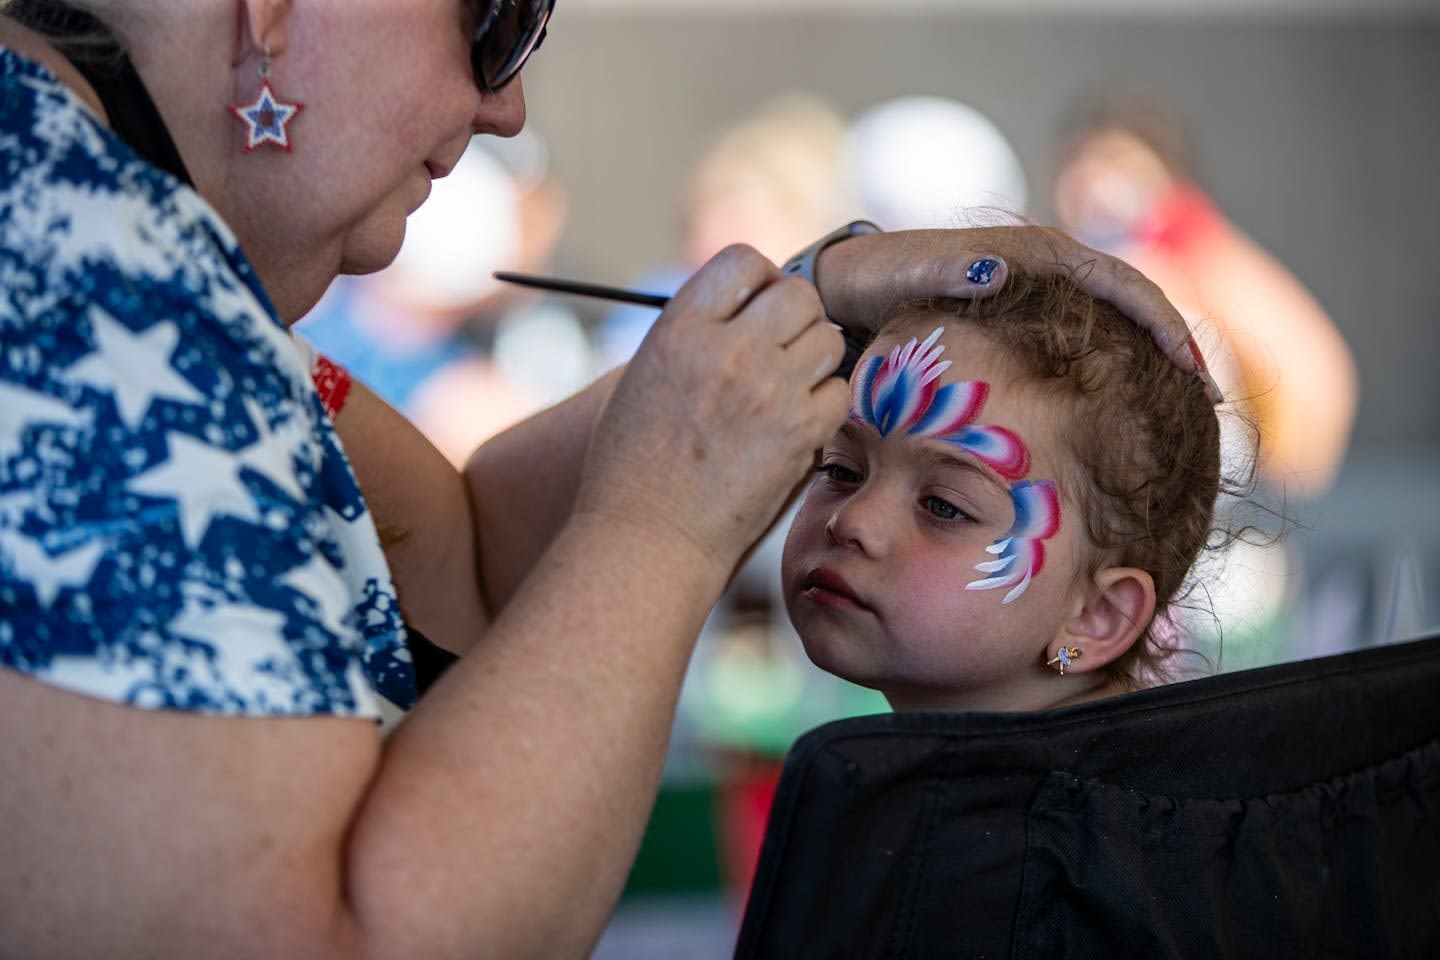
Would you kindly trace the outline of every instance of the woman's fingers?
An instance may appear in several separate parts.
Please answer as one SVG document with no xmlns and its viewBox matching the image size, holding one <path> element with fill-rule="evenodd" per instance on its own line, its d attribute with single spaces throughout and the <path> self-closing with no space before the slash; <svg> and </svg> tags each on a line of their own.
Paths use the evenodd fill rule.
<svg viewBox="0 0 1440 960">
<path fill-rule="evenodd" d="M 1088 247 L 1061 231 L 1043 227 L 1017 227 L 1018 235 L 1025 248 L 1025 267 L 1037 273 L 1061 273 L 1073 278 L 1087 293 L 1116 307 L 1151 334 L 1174 364 L 1201 377 L 1212 402 L 1221 403 L 1222 396 L 1184 319 L 1156 284 L 1129 263 Z"/>
<path fill-rule="evenodd" d="M 846 385 L 830 377 L 844 350 L 840 332 L 825 321 L 816 290 L 802 281 L 782 280 L 774 265 L 749 248 L 730 248 L 706 265 L 672 300 L 643 343 L 611 397 L 592 444 L 582 508 L 652 520 L 675 528 L 730 563 L 763 533 L 809 465 L 814 450 L 827 439 L 846 414 Z"/>
<path fill-rule="evenodd" d="M 1074 279 L 1087 293 L 1112 304 L 1149 332 L 1174 363 L 1202 378 L 1213 401 L 1220 401 L 1220 392 L 1183 318 L 1155 284 L 1128 263 L 1087 247 L 1053 227 L 1021 225 L 962 229 L 908 231 L 857 236 L 827 248 L 815 272 L 831 316 L 850 327 L 867 328 L 907 298 L 926 297 L 972 298 L 990 295 L 1003 287 L 1012 268 L 1036 274 L 1063 274 Z"/>
</svg>

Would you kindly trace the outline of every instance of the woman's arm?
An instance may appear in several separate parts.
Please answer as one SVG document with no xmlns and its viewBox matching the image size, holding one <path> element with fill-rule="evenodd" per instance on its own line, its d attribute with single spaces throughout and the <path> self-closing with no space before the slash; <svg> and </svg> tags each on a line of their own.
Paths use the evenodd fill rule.
<svg viewBox="0 0 1440 960">
<path fill-rule="evenodd" d="M 568 518 L 580 486 L 582 468 L 596 422 L 625 370 L 621 368 L 608 373 L 581 392 L 484 442 L 473 454 L 464 468 L 464 478 L 477 519 L 482 592 L 491 609 L 498 610 L 505 606 Z"/>
<path fill-rule="evenodd" d="M 453 465 L 401 414 L 357 381 L 350 389 L 348 400 L 335 418 L 335 425 L 374 519 L 406 620 L 435 644 L 461 654 L 481 635 L 490 618 L 479 587 L 477 529 L 468 489 Z"/>
<path fill-rule="evenodd" d="M 845 385 L 829 377 L 843 347 L 811 287 L 787 280 L 753 251 L 731 250 L 717 258 L 667 309 L 604 405 L 567 520 L 478 645 L 448 671 L 383 744 L 369 722 L 337 718 L 242 719 L 139 710 L 88 699 L 0 669 L 0 957 L 433 958 L 585 956 L 620 894 L 655 794 L 680 682 L 695 638 L 740 555 L 767 527 L 847 408 Z M 511 466 L 534 476 L 548 468 L 544 461 Z M 427 484 L 423 488 L 449 500 L 453 487 Z"/>
<path fill-rule="evenodd" d="M 454 472 L 402 418 L 370 395 L 350 404 L 336 422 L 388 542 L 386 551 L 409 615 L 431 639 L 454 651 L 466 650 L 486 607 L 493 613 L 503 607 L 569 516 L 593 427 L 622 371 L 613 371 L 572 398 L 521 423 L 483 444 L 465 465 L 463 486 L 454 484 Z M 1076 271 L 1090 292 L 1117 305 L 1154 333 L 1178 364 L 1194 369 L 1195 357 L 1187 326 L 1158 288 L 1125 263 L 1083 246 L 1060 232 L 1041 227 L 1011 226 L 960 230 L 895 232 L 853 237 L 824 249 L 815 273 L 829 316 L 854 327 L 881 317 L 889 305 L 916 296 L 982 297 L 1004 286 L 1009 261 L 1033 271 L 1049 269 Z M 971 280 L 972 263 L 995 260 L 988 284 Z M 478 597 L 465 594 L 474 582 L 481 584 Z"/>
</svg>

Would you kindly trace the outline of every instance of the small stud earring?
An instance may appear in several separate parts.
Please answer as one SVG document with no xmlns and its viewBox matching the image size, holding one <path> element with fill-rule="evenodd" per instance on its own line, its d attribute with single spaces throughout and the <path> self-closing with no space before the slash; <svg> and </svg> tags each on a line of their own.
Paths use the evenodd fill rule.
<svg viewBox="0 0 1440 960">
<path fill-rule="evenodd" d="M 1060 676 L 1064 676 L 1066 667 L 1072 664 L 1073 660 L 1082 656 L 1083 651 L 1077 647 L 1066 647 L 1062 645 L 1058 650 L 1056 656 L 1046 662 L 1046 666 L 1055 666 Z"/>
</svg>

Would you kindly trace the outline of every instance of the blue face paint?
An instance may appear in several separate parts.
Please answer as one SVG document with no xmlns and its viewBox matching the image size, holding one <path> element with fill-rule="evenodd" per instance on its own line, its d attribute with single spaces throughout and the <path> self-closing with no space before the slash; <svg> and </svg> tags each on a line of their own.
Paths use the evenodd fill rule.
<svg viewBox="0 0 1440 960">
<path fill-rule="evenodd" d="M 851 382 L 851 419 L 874 428 L 883 438 L 893 434 L 934 438 L 959 447 L 1009 481 L 1016 517 L 1009 532 L 987 549 L 996 558 L 977 565 L 976 570 L 990 575 L 966 585 L 969 591 L 1011 587 L 1003 602 L 1008 604 L 1023 593 L 1044 563 L 1043 541 L 1056 533 L 1060 522 L 1058 490 L 1050 480 L 1018 482 L 1030 469 L 1028 449 L 1016 434 L 1003 427 L 974 425 L 988 395 L 989 385 L 979 381 L 964 381 L 941 386 L 937 382 L 952 362 L 939 359 L 946 347 L 936 344 L 945 329 L 939 326 L 923 343 L 914 338 L 885 356 L 875 355 L 857 369 Z"/>
</svg>

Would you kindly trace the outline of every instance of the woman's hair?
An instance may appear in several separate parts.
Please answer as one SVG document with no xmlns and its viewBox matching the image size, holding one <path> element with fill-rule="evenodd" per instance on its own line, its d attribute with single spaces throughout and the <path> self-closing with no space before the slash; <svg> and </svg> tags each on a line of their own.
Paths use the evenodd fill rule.
<svg viewBox="0 0 1440 960">
<path fill-rule="evenodd" d="M 1158 613 L 1129 651 L 1107 668 L 1126 689 L 1177 677 L 1170 663 L 1183 650 L 1167 611 L 1188 601 L 1188 574 L 1207 544 L 1219 548 L 1230 535 L 1213 538 L 1217 495 L 1250 486 L 1222 481 L 1219 420 L 1199 378 L 1172 363 L 1148 333 L 1111 305 L 1087 295 L 1070 276 L 1039 277 L 1012 271 L 1002 291 L 984 299 L 909 301 L 895 319 L 902 324 L 933 321 L 937 312 L 951 322 L 980 331 L 1008 358 L 1018 383 L 1032 384 L 1056 400 L 1058 436 L 1071 453 L 1056 481 L 1082 509 L 1088 546 L 1084 576 L 1088 578 L 1104 566 L 1130 566 L 1145 570 L 1154 579 Z"/>
<path fill-rule="evenodd" d="M 48 37 L 71 60 L 84 60 L 102 68 L 112 68 L 123 56 L 123 45 L 117 36 L 112 23 L 113 11 L 107 11 L 103 20 L 97 11 L 109 6 L 104 0 L 0 0 L 0 13 Z"/>
</svg>

